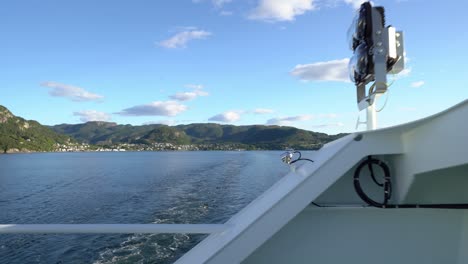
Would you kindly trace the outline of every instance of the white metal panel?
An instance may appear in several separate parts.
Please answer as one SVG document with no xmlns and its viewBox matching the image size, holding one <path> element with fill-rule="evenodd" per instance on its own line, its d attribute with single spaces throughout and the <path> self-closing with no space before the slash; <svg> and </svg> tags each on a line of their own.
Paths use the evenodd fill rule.
<svg viewBox="0 0 468 264">
<path fill-rule="evenodd" d="M 232 228 L 225 233 L 212 235 L 207 238 L 190 251 L 180 258 L 176 263 L 205 263 L 209 261 L 213 261 L 213 263 L 238 263 L 263 242 L 285 223 L 301 210 L 301 208 L 296 208 L 297 204 L 288 208 L 283 208 L 280 215 L 275 216 L 275 220 L 266 222 L 261 228 L 257 228 L 252 230 L 249 235 L 243 242 L 227 249 L 227 246 L 235 240 L 242 234 L 246 234 L 245 230 L 255 224 L 276 205 L 297 187 L 310 175 L 310 171 L 314 171 L 353 141 L 353 136 L 349 135 L 323 147 L 313 164 L 305 164 L 297 169 L 295 173 L 290 173 L 281 179 L 269 189 L 228 221 Z M 222 253 L 221 259 L 213 260 L 217 253 Z"/>
<path fill-rule="evenodd" d="M 290 173 L 231 219 L 227 222 L 233 227 L 222 234 L 211 235 L 176 262 L 180 263 L 237 263 L 243 260 L 281 228 L 342 176 L 361 159 L 367 155 L 384 154 L 404 154 L 404 145 L 407 141 L 402 140 L 402 135 L 422 125 L 432 122 L 436 119 L 441 119 L 453 112 L 464 112 L 455 114 L 459 117 L 465 114 L 468 107 L 468 99 L 460 104 L 439 114 L 400 126 L 361 133 L 362 139 L 358 142 L 359 136 L 355 134 L 345 137 L 331 144 L 327 144 L 318 154 L 314 164 L 307 163 L 298 168 L 295 173 Z M 452 120 L 449 124 L 452 130 L 455 125 Z"/>
<path fill-rule="evenodd" d="M 464 121 L 468 118 L 468 101 L 465 102 L 452 108 L 451 111 L 446 111 L 441 115 L 436 115 L 431 118 L 426 120 L 431 122 L 423 122 L 413 129 L 404 132 L 402 137 L 405 150 L 405 155 L 397 158 L 395 163 L 396 175 L 399 177 L 397 182 L 398 196 L 398 202 L 404 202 L 416 174 L 422 174 L 430 171 L 457 166 L 467 163 L 468 153 L 468 122 Z"/>
<path fill-rule="evenodd" d="M 387 154 L 400 153 L 402 149 L 400 143 L 399 135 L 393 135 L 386 132 L 373 135 L 365 135 L 357 142 L 360 136 L 353 134 L 339 140 L 322 148 L 316 157 L 315 163 L 306 163 L 297 169 L 295 173 L 291 173 L 287 175 L 265 193 L 227 222 L 234 228 L 223 233 L 210 236 L 181 258 L 177 263 L 239 263 L 316 198 L 326 190 L 350 168 L 368 153 L 382 152 Z"/>
<path fill-rule="evenodd" d="M 462 229 L 460 233 L 459 251 L 458 264 L 464 264 L 468 263 L 468 211 L 465 210 L 462 224 Z"/>
<path fill-rule="evenodd" d="M 305 210 L 290 222 L 245 260 L 242 264 L 278 264 L 289 263 L 300 264 L 319 263 L 336 264 L 349 263 L 372 264 L 376 263 L 385 264 L 444 263 L 468 263 L 468 258 L 459 256 L 460 244 L 459 236 L 462 229 L 468 226 L 463 222 L 464 210 L 405 209 L 348 208 L 317 208 Z"/>
</svg>

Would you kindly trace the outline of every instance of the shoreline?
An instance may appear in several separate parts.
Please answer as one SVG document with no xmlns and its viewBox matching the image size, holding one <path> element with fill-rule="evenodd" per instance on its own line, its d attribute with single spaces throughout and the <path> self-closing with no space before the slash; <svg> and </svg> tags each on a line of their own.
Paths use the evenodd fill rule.
<svg viewBox="0 0 468 264">
<path fill-rule="evenodd" d="M 287 150 L 275 149 L 271 150 L 265 149 L 258 149 L 254 150 L 137 150 L 115 151 L 30 151 L 4 152 L 0 153 L 0 157 L 2 155 L 29 154 L 40 154 L 61 153 L 111 153 L 146 152 L 242 152 L 265 151 L 285 151 Z M 319 149 L 297 149 L 300 151 L 316 151 Z"/>
</svg>

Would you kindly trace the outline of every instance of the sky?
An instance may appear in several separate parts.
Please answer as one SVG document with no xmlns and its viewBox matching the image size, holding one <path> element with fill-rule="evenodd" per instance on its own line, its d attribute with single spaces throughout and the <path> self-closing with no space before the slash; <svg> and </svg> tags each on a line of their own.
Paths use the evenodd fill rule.
<svg viewBox="0 0 468 264">
<path fill-rule="evenodd" d="M 136 125 L 160 123 L 170 125 L 210 122 L 239 125 L 263 124 L 291 126 L 331 134 L 356 131 L 356 122 L 365 120 L 365 111 L 358 112 L 355 86 L 348 79 L 347 64 L 352 54 L 346 39 L 346 32 L 361 1 L 351 0 L 187 0 L 161 1 L 147 0 L 125 1 L 115 0 L 43 1 L 18 0 L 2 2 L 0 12 L 0 102 L 16 115 L 48 125 L 67 123 L 73 124 L 91 121 L 104 121 Z M 468 1 L 374 0 L 373 4 L 385 6 L 387 23 L 404 32 L 407 61 L 405 71 L 397 76 L 388 76 L 390 88 L 377 104 L 377 108 L 385 107 L 379 114 L 379 127 L 392 126 L 435 114 L 468 98 L 468 37 L 466 12 Z M 363 130 L 366 126 L 360 125 L 357 130 Z"/>
</svg>

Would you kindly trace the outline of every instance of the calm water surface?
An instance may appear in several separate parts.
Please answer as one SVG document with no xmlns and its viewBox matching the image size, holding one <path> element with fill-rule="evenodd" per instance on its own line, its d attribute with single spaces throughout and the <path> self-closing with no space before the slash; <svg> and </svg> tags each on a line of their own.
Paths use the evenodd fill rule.
<svg viewBox="0 0 468 264">
<path fill-rule="evenodd" d="M 259 152 L 141 152 L 99 153 L 55 153 L 0 155 L 0 224 L 97 223 L 223 223 L 288 172 L 288 168 L 280 162 L 280 152 L 271 151 Z M 170 234 L 148 235 L 137 234 L 125 235 L 0 235 L 0 263 L 171 263 L 203 239 L 204 235 L 174 235 Z"/>
</svg>

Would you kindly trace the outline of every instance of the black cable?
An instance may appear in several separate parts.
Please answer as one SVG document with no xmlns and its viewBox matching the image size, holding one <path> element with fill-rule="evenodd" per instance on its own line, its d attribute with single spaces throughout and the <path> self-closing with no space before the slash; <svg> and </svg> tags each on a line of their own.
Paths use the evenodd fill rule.
<svg viewBox="0 0 468 264">
<path fill-rule="evenodd" d="M 292 164 L 298 161 L 304 160 L 305 161 L 315 162 L 313 160 L 306 158 L 302 158 L 302 155 L 300 151 L 295 151 L 291 153 L 297 154 L 296 153 L 300 156 L 298 158 L 290 162 L 290 164 Z"/>
<path fill-rule="evenodd" d="M 301 159 L 302 155 L 300 151 L 294 151 L 293 154 L 297 154 L 295 153 L 299 154 L 299 157 L 295 160 L 297 160 Z"/>
<path fill-rule="evenodd" d="M 390 171 L 387 165 L 383 162 L 370 156 L 368 156 L 367 160 L 363 161 L 356 169 L 354 175 L 354 187 L 356 192 L 361 199 L 369 205 L 380 208 L 417 208 L 440 209 L 468 209 L 468 204 L 388 204 L 388 202 L 391 198 L 392 194 L 392 186 L 390 176 Z M 360 182 L 360 172 L 366 165 L 370 171 L 373 181 L 379 186 L 384 188 L 384 199 L 383 204 L 375 201 L 365 194 L 361 187 Z M 375 177 L 372 165 L 375 164 L 382 168 L 384 172 L 384 184 L 379 184 Z"/>
<path fill-rule="evenodd" d="M 390 171 L 387 165 L 381 161 L 368 156 L 368 159 L 362 162 L 356 169 L 354 175 L 354 187 L 359 197 L 368 204 L 375 207 L 385 208 L 391 196 L 391 187 L 388 187 L 391 185 L 390 178 Z M 384 186 L 384 201 L 381 203 L 374 200 L 369 197 L 363 190 L 360 183 L 360 177 L 361 171 L 366 165 L 371 172 L 371 176 L 376 184 L 380 186 Z M 374 164 L 375 164 L 382 168 L 384 172 L 384 184 L 380 185 L 375 178 L 374 172 L 372 166 Z"/>
<path fill-rule="evenodd" d="M 315 162 L 313 160 L 306 158 L 299 158 L 295 160 L 290 163 L 291 164 L 292 164 L 298 161 L 306 161 Z"/>
<path fill-rule="evenodd" d="M 368 156 L 368 168 L 371 174 L 371 176 L 375 184 L 381 187 L 383 187 L 384 184 L 383 183 L 379 183 L 376 178 L 374 174 L 373 168 L 372 165 L 372 160 L 371 162 L 372 157 L 370 156 Z"/>
</svg>

